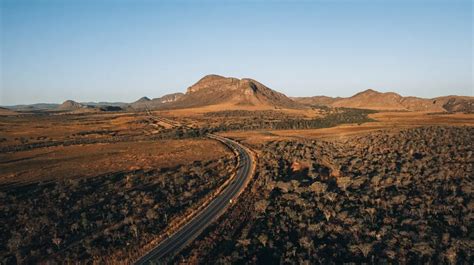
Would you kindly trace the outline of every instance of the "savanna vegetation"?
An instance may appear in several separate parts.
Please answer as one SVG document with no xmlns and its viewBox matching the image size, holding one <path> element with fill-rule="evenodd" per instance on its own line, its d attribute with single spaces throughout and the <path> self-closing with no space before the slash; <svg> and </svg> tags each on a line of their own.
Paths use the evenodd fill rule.
<svg viewBox="0 0 474 265">
<path fill-rule="evenodd" d="M 0 186 L 0 216 L 2 220 L 0 231 L 0 260 L 2 264 L 28 264 L 42 262 L 62 263 L 67 262 L 89 263 L 93 261 L 102 263 L 117 259 L 123 259 L 162 233 L 165 228 L 187 211 L 202 204 L 202 200 L 226 180 L 236 161 L 226 158 L 218 160 L 210 161 L 197 161 L 190 165 L 144 171 L 140 170 L 117 172 L 89 178 L 78 178 L 44 182 L 4 184 Z"/>
<path fill-rule="evenodd" d="M 366 263 L 391 263 L 472 264 L 473 260 L 473 179 L 474 151 L 472 146 L 474 131 L 473 127 L 425 127 L 404 130 L 396 134 L 381 132 L 340 142 L 306 141 L 277 141 L 264 146 L 259 161 L 258 174 L 235 206 L 200 238 L 177 257 L 174 262 L 184 260 L 195 263 L 236 264 L 248 263 L 257 264 L 328 264 L 349 262 Z"/>
</svg>

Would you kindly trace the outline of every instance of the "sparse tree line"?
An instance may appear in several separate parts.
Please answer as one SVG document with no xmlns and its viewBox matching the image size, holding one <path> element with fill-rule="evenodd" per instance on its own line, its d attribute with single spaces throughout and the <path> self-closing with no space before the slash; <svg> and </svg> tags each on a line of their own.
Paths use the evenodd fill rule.
<svg viewBox="0 0 474 265">
<path fill-rule="evenodd" d="M 206 236 L 195 242 L 178 256 L 174 262 L 184 260 L 195 263 L 234 264 L 246 263 L 269 264 L 325 264 L 350 262 L 363 263 L 389 263 L 470 264 L 474 262 L 473 221 L 472 217 L 474 208 L 472 175 L 474 162 L 472 143 L 473 127 L 426 127 L 405 130 L 396 135 L 377 133 L 339 143 L 308 141 L 274 142 L 264 147 L 260 157 L 257 180 L 243 195 L 238 204 L 222 217 Z"/>
<path fill-rule="evenodd" d="M 214 161 L 195 162 L 190 165 L 158 170 L 144 171 L 140 170 L 107 174 L 95 177 L 26 184 L 9 184 L 0 187 L 0 215 L 3 223 L 0 229 L 0 264 L 29 264 L 41 262 L 64 263 L 90 263 L 94 261 L 101 264 L 113 258 L 123 259 L 160 234 L 170 221 L 184 213 L 185 210 L 197 206 L 202 199 L 227 179 L 235 163 L 232 158 L 225 158 Z"/>
<path fill-rule="evenodd" d="M 258 111 L 258 110 L 254 111 L 244 110 L 226 110 L 228 111 L 223 111 L 209 112 L 204 114 L 205 117 L 214 117 L 235 118 L 246 117 L 262 119 L 287 119 L 294 118 L 294 114 L 293 116 L 288 114 L 281 111 L 265 110 Z"/>
<path fill-rule="evenodd" d="M 277 117 L 272 116 L 266 117 L 252 116 L 254 117 L 235 121 L 224 121 L 215 125 L 210 128 L 211 131 L 249 130 L 264 129 L 272 129 L 276 130 L 289 129 L 312 129 L 332 127 L 342 124 L 353 123 L 361 123 L 375 121 L 367 116 L 367 115 L 375 112 L 370 110 L 354 109 L 339 109 L 329 113 L 323 117 L 319 118 L 309 119 L 285 116 Z M 239 113 L 242 111 L 236 111 Z"/>
<path fill-rule="evenodd" d="M 97 138 L 80 138 L 64 140 L 51 140 L 51 139 L 43 141 L 35 142 L 30 142 L 25 138 L 27 140 L 22 140 L 22 144 L 12 145 L 0 147 L 0 153 L 13 152 L 24 151 L 33 149 L 50 147 L 59 146 L 67 146 L 88 144 L 107 143 L 113 143 L 122 142 L 133 141 L 135 137 L 129 136 L 109 136 L 111 137 Z"/>
<path fill-rule="evenodd" d="M 81 136 L 98 135 L 114 136 L 116 135 L 120 132 L 116 130 L 107 130 L 103 129 L 105 130 L 92 130 L 82 131 L 75 133 L 72 134 L 72 136 Z"/>
</svg>

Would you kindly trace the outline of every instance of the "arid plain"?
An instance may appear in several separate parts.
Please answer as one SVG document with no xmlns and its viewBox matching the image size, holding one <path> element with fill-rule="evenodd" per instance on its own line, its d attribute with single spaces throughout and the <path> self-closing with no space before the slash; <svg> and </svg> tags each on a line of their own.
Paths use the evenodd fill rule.
<svg viewBox="0 0 474 265">
<path fill-rule="evenodd" d="M 133 103 L 91 104 L 69 101 L 53 106 L 20 106 L 0 109 L 0 213 L 3 223 L 0 229 L 0 260 L 5 264 L 26 263 L 133 263 L 175 232 L 207 205 L 223 190 L 242 163 L 234 150 L 208 136 L 212 134 L 235 140 L 253 153 L 255 166 L 241 194 L 195 238 L 178 251 L 166 257 L 167 262 L 200 264 L 255 263 L 265 264 L 286 263 L 308 264 L 333 262 L 406 263 L 473 263 L 473 230 L 474 98 L 453 96 L 431 99 L 414 98 L 368 90 L 347 98 L 290 98 L 252 79 L 240 79 L 209 75 L 200 80 L 186 91 L 152 99 L 144 97 Z"/>
</svg>

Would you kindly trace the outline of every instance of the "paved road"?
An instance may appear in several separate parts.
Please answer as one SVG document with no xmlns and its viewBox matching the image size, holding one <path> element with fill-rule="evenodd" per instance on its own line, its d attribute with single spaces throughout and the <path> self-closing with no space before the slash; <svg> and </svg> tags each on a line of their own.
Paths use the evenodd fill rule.
<svg viewBox="0 0 474 265">
<path fill-rule="evenodd" d="M 229 139 L 213 135 L 209 135 L 210 138 L 221 141 L 239 154 L 239 163 L 236 175 L 234 179 L 213 201 L 190 221 L 184 225 L 175 233 L 138 260 L 135 264 L 165 263 L 166 261 L 199 235 L 199 234 L 219 216 L 223 213 L 226 207 L 231 204 L 230 200 L 235 201 L 240 191 L 244 189 L 246 180 L 251 177 L 251 169 L 254 163 L 251 156 L 246 149 L 236 142 Z"/>
</svg>

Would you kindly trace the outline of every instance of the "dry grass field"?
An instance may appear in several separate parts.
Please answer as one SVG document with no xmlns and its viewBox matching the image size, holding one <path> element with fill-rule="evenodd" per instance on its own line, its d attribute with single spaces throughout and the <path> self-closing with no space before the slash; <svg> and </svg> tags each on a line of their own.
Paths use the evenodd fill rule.
<svg viewBox="0 0 474 265">
<path fill-rule="evenodd" d="M 110 172 L 139 170 L 137 169 L 148 170 L 156 168 L 170 168 L 191 163 L 195 161 L 214 160 L 229 156 L 230 152 L 217 142 L 203 139 L 187 140 L 167 140 L 113 143 L 107 144 L 102 143 L 89 145 L 60 146 L 37 149 L 20 152 L 0 154 L 1 167 L 0 183 L 11 182 L 18 182 L 39 180 L 64 179 L 83 177 L 90 177 Z"/>
<path fill-rule="evenodd" d="M 108 172 L 123 170 L 161 168 L 172 167 L 200 160 L 214 160 L 231 154 L 225 147 L 214 141 L 203 139 L 174 139 L 152 140 L 146 138 L 160 133 L 160 129 L 169 129 L 173 126 L 165 122 L 153 119 L 143 113 L 105 114 L 92 113 L 77 115 L 29 115 L 0 117 L 0 128 L 1 136 L 0 147 L 18 146 L 22 152 L 0 152 L 0 182 L 32 180 L 91 176 Z M 47 144 L 42 149 L 42 144 Z"/>
<path fill-rule="evenodd" d="M 167 225 L 200 205 L 232 172 L 235 163 L 233 153 L 219 142 L 202 137 L 186 137 L 180 130 L 181 123 L 164 115 L 153 115 L 143 112 L 115 113 L 72 113 L 42 112 L 0 116 L 0 210 L 4 223 L 0 233 L 0 255 L 6 263 L 32 263 L 64 260 L 85 262 L 93 260 L 103 262 L 112 258 L 122 259 L 159 235 Z"/>
<path fill-rule="evenodd" d="M 373 135 L 377 140 L 380 134 L 393 135 L 415 127 L 439 126 L 458 128 L 474 127 L 474 114 L 407 112 L 380 112 L 352 109 L 336 109 L 320 107 L 297 109 L 240 108 L 223 110 L 214 106 L 188 109 L 123 112 L 26 112 L 0 116 L 0 214 L 5 217 L 5 225 L 0 232 L 0 256 L 8 263 L 28 263 L 64 261 L 86 263 L 124 260 L 160 235 L 167 227 L 198 207 L 235 171 L 236 160 L 233 153 L 220 143 L 206 137 L 206 133 L 215 133 L 237 140 L 256 151 L 261 159 L 259 173 L 268 178 L 268 169 L 277 170 L 279 161 L 288 161 L 291 175 L 282 174 L 280 178 L 294 177 L 299 180 L 315 164 L 292 151 L 291 143 L 302 142 L 293 148 L 309 145 L 306 151 L 316 148 L 311 142 L 328 141 L 336 145 L 324 144 L 325 150 L 317 162 L 335 172 L 349 173 L 330 165 L 333 154 L 341 146 L 355 145 Z M 246 192 L 230 219 L 244 222 L 254 214 L 247 210 L 262 207 L 254 198 L 266 198 L 269 187 L 256 178 L 252 190 L 258 194 Z M 184 252 L 181 257 L 191 261 L 201 254 L 206 257 L 212 256 L 212 240 L 195 247 L 192 252 Z M 281 145 L 289 147 L 284 158 L 268 159 Z M 219 235 L 229 228 L 217 228 L 209 235 L 221 240 Z M 253 243 L 266 241 L 274 232 L 267 231 Z M 247 250 L 239 243 L 235 247 L 246 260 Z M 284 190 L 291 189 L 291 185 L 282 182 L 276 186 Z M 283 198 L 301 201 L 297 196 L 286 194 Z M 219 262 L 232 259 L 221 255 Z M 286 247 L 280 246 L 274 249 L 289 251 Z M 273 217 L 267 215 L 265 221 L 271 221 Z M 228 219 L 221 226 L 227 227 Z"/>
</svg>

